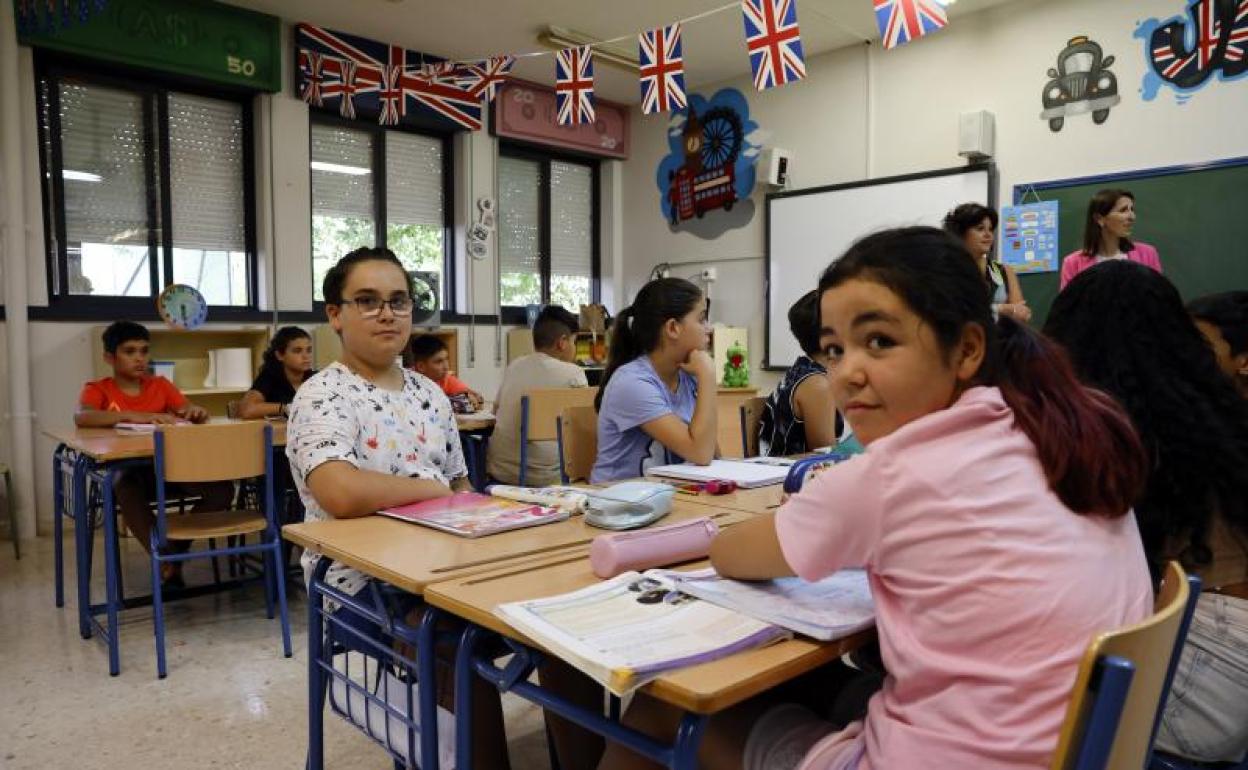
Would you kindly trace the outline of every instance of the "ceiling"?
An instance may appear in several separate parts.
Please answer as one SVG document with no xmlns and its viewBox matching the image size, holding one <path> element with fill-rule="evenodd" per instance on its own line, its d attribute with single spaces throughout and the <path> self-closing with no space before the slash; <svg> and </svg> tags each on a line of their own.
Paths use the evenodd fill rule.
<svg viewBox="0 0 1248 770">
<path fill-rule="evenodd" d="M 729 4 L 724 0 L 367 0 L 230 0 L 231 4 L 269 13 L 291 21 L 303 21 L 458 60 L 495 54 L 545 51 L 536 36 L 550 25 L 585 33 L 600 40 L 630 35 Z M 683 35 L 686 82 L 691 89 L 749 74 L 740 13 L 735 7 L 685 25 Z M 879 39 L 870 0 L 802 0 L 797 7 L 803 47 L 806 58 L 867 39 Z M 595 69 L 595 93 L 604 98 L 631 104 L 640 100 L 636 74 L 600 63 Z M 554 57 L 545 56 L 519 60 L 513 72 L 517 77 L 553 85 Z M 965 15 L 1018 0 L 959 0 L 948 8 L 952 20 Z M 624 49 L 637 50 L 631 39 L 619 44 Z"/>
</svg>

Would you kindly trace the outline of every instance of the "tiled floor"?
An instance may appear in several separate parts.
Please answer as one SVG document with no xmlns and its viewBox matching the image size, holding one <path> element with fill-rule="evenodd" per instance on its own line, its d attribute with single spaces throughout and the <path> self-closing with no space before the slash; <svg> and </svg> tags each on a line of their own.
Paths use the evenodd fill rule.
<svg viewBox="0 0 1248 770">
<path fill-rule="evenodd" d="M 104 644 L 79 637 L 74 602 L 72 545 L 66 557 L 67 583 L 66 607 L 57 610 L 53 601 L 53 551 L 50 537 L 23 544 L 23 558 L 16 562 L 9 542 L 0 542 L 0 768 L 7 770 L 218 768 L 303 768 L 305 755 L 307 710 L 305 605 L 301 593 L 291 603 L 293 659 L 282 658 L 278 621 L 265 619 L 263 591 L 259 585 L 230 593 L 196 598 L 166 606 L 169 677 L 157 680 L 150 607 L 125 611 L 121 623 L 121 675 L 109 677 Z M 509 696 L 504 701 L 512 766 L 515 770 L 545 770 L 549 767 L 539 710 Z M 386 753 L 340 718 L 326 715 L 326 768 L 389 770 L 393 766 Z M 123 555 L 127 594 L 148 591 L 146 556 L 129 538 Z M 207 561 L 191 563 L 187 575 L 189 583 L 211 580 Z M 103 590 L 97 586 L 93 595 L 98 602 Z"/>
</svg>

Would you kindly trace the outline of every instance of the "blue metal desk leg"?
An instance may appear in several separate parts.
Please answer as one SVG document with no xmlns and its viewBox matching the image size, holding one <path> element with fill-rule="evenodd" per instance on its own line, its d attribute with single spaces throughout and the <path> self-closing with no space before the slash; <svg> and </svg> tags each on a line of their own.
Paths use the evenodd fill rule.
<svg viewBox="0 0 1248 770">
<path fill-rule="evenodd" d="M 456 736 L 456 750 L 455 759 L 456 767 L 473 768 L 472 742 L 473 679 L 475 671 L 472 664 L 477 643 L 482 635 L 481 629 L 470 623 L 463 635 L 456 654 L 454 677 Z"/>
<path fill-rule="evenodd" d="M 420 747 L 420 768 L 439 768 L 437 740 L 436 625 L 440 612 L 435 608 L 426 604 L 420 620 L 417 637 L 417 678 L 419 683 Z"/>
<path fill-rule="evenodd" d="M 320 558 L 308 587 L 308 732 L 307 770 L 323 770 L 323 742 L 324 708 L 327 683 L 321 669 L 324 647 L 324 621 L 323 617 L 324 599 L 319 587 L 331 563 L 328 558 Z"/>
<path fill-rule="evenodd" d="M 76 574 L 80 631 L 82 638 L 87 639 L 93 635 L 90 619 L 91 539 L 90 511 L 87 500 L 88 496 L 88 466 L 92 463 L 88 458 L 80 456 L 75 462 L 73 480 L 73 501 Z"/>
<path fill-rule="evenodd" d="M 108 623 L 107 636 L 110 675 L 115 676 L 120 673 L 118 615 L 120 600 L 118 586 L 118 543 L 114 510 L 113 486 L 118 472 L 111 469 L 105 471 L 102 477 L 103 491 L 103 514 L 105 534 L 105 556 L 106 602 Z"/>
<path fill-rule="evenodd" d="M 63 545 L 63 519 L 65 515 L 64 498 L 64 480 L 62 474 L 62 465 L 66 446 L 62 444 L 54 451 L 53 458 L 54 529 L 55 606 L 61 609 L 64 605 L 64 562 L 62 549 Z"/>
</svg>

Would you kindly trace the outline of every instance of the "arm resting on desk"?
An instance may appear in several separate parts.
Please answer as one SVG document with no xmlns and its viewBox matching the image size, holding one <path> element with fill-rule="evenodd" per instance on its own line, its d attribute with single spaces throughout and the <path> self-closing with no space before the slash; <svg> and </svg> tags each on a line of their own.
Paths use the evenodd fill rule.
<svg viewBox="0 0 1248 770">
<path fill-rule="evenodd" d="M 392 475 L 357 468 L 345 461 L 329 461 L 313 469 L 307 478 L 308 487 L 322 509 L 336 518 L 353 518 L 370 515 L 381 509 L 451 495 L 451 488 L 439 481 Z"/>
<path fill-rule="evenodd" d="M 775 513 L 764 515 L 729 527 L 721 531 L 712 541 L 710 555 L 712 565 L 721 576 L 747 580 L 760 580 L 791 576 L 795 574 L 783 555 L 775 525 Z"/>
<path fill-rule="evenodd" d="M 152 413 L 125 411 L 112 411 L 96 409 L 81 404 L 74 417 L 75 425 L 80 428 L 111 428 L 122 422 L 137 423 L 173 424 L 178 420 L 174 414 L 164 413 Z"/>
</svg>

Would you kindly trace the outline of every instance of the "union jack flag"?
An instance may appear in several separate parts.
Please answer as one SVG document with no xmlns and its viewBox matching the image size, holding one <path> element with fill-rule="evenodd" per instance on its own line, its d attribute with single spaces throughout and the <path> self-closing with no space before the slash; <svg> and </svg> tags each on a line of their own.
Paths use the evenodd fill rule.
<svg viewBox="0 0 1248 770">
<path fill-rule="evenodd" d="M 741 0 L 746 41 L 756 89 L 762 90 L 802 79 L 806 74 L 796 12 L 796 0 Z"/>
<path fill-rule="evenodd" d="M 593 123 L 595 119 L 593 96 L 594 87 L 592 50 L 590 46 L 580 46 L 561 50 L 556 53 L 556 91 L 557 123 L 561 125 L 570 125 L 584 123 Z"/>
<path fill-rule="evenodd" d="M 938 0 L 873 0 L 876 19 L 885 49 L 890 49 L 909 42 L 946 26 L 948 22 L 944 5 Z"/>
<path fill-rule="evenodd" d="M 684 108 L 686 104 L 681 37 L 681 25 L 678 23 L 667 27 L 662 27 L 642 33 L 639 37 L 640 80 L 643 114 L 650 114 Z"/>
<path fill-rule="evenodd" d="M 1248 0 L 1239 0 L 1231 31 L 1228 37 L 1224 57 L 1225 61 L 1233 66 L 1238 65 L 1237 70 L 1242 72 L 1244 67 L 1248 67 Z M 1224 66 L 1224 71 L 1232 68 Z M 1235 72 L 1225 72 L 1232 76 Z"/>
<path fill-rule="evenodd" d="M 1152 67 L 1162 78 L 1183 88 L 1190 88 L 1200 84 L 1211 74 L 1215 64 L 1219 62 L 1218 55 L 1223 29 L 1218 0 L 1199 0 L 1188 8 L 1195 26 L 1192 48 L 1188 48 L 1186 42 L 1186 23 L 1176 20 L 1164 25 L 1154 31 L 1150 41 L 1150 55 Z M 1240 3 L 1242 12 L 1248 13 L 1248 0 Z"/>
<path fill-rule="evenodd" d="M 386 125 L 407 124 L 429 128 L 478 130 L 482 124 L 480 98 L 444 77 L 423 77 L 419 71 L 429 58 L 416 51 L 307 24 L 296 26 L 296 44 L 298 52 L 298 93 L 312 105 L 319 92 L 321 108 L 334 109 L 347 118 L 374 119 Z"/>
<path fill-rule="evenodd" d="M 497 89 L 506 79 L 515 62 L 515 57 L 510 55 L 492 56 L 485 60 L 469 63 L 456 70 L 456 82 L 474 95 L 483 96 L 486 101 L 492 101 Z"/>
</svg>

